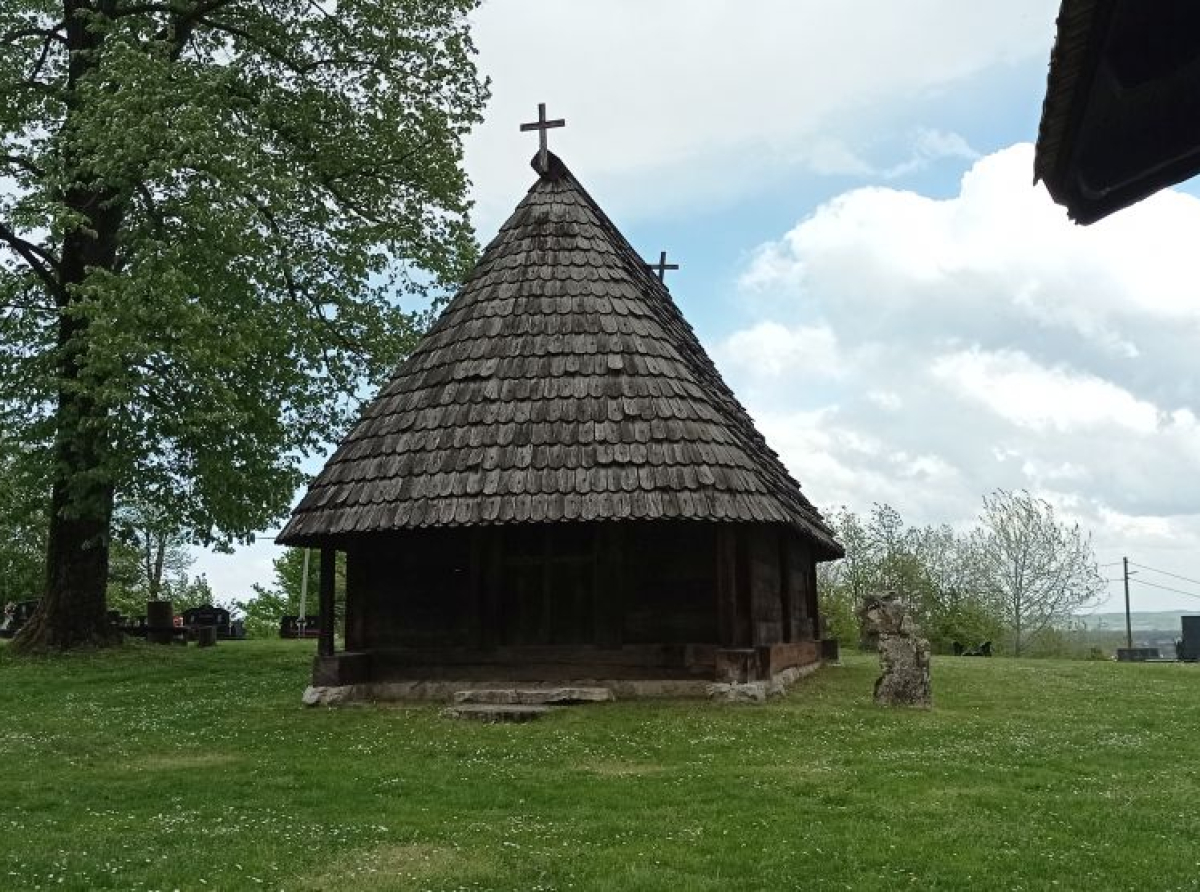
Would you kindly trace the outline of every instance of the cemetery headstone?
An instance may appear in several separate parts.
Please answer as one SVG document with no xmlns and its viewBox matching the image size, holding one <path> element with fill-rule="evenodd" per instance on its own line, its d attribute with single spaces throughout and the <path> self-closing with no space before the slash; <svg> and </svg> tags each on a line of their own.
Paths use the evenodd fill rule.
<svg viewBox="0 0 1200 892">
<path fill-rule="evenodd" d="M 876 702 L 885 705 L 898 705 L 928 707 L 932 705 L 930 673 L 930 643 L 920 635 L 920 631 L 908 608 L 894 592 L 867 598 L 858 612 L 864 631 L 876 641 L 881 664 L 882 674 L 876 682 L 874 694 Z"/>
<path fill-rule="evenodd" d="M 215 627 L 217 638 L 230 638 L 230 612 L 224 608 L 207 605 L 183 610 L 183 626 L 190 628 L 209 626 Z"/>
<path fill-rule="evenodd" d="M 281 618 L 280 625 L 280 637 L 285 639 L 308 638 L 314 638 L 319 637 L 319 627 L 318 616 L 308 616 L 302 619 L 294 615 L 286 615 Z"/>
<path fill-rule="evenodd" d="M 1160 650 L 1156 647 L 1135 647 L 1131 648 L 1117 648 L 1117 660 L 1120 662 L 1142 662 L 1156 660 L 1160 660 Z"/>
<path fill-rule="evenodd" d="M 0 620 L 0 637 L 12 638 L 29 620 L 40 602 L 35 599 L 18 602 L 9 602 L 5 604 L 3 616 Z"/>
<path fill-rule="evenodd" d="M 172 606 L 172 602 L 168 600 L 147 601 L 147 613 L 146 617 L 147 625 L 146 638 L 149 643 L 170 644 L 174 636 L 174 618 Z"/>
</svg>

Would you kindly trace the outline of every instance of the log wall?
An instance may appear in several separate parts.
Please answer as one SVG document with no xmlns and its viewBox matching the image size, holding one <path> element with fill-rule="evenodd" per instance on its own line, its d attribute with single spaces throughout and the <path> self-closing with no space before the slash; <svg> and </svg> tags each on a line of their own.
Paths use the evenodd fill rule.
<svg viewBox="0 0 1200 892">
<path fill-rule="evenodd" d="M 781 525 L 657 521 L 633 523 L 519 525 L 423 530 L 359 538 L 347 545 L 347 649 L 378 653 L 377 666 L 409 673 L 424 663 L 432 678 L 445 666 L 486 676 L 492 666 L 526 664 L 531 674 L 569 674 L 586 666 L 615 673 L 612 677 L 691 677 L 713 665 L 711 654 L 718 647 L 763 647 L 811 640 L 815 613 L 815 568 L 811 551 L 794 531 Z"/>
</svg>

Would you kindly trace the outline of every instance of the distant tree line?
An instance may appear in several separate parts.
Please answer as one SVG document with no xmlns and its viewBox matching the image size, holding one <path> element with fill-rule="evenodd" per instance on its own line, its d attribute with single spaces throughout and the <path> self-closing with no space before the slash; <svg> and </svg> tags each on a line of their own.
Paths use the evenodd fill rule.
<svg viewBox="0 0 1200 892">
<path fill-rule="evenodd" d="M 1068 632 L 1074 613 L 1095 605 L 1105 590 L 1088 532 L 1058 518 L 1051 504 L 1024 491 L 997 491 L 985 497 L 975 526 L 964 531 L 945 526 L 908 526 L 894 507 L 878 503 L 864 516 L 843 507 L 827 517 L 847 551 L 844 560 L 819 565 L 818 582 L 823 611 L 833 634 L 846 643 L 860 640 L 856 610 L 867 594 L 894 590 L 908 601 L 937 651 L 950 652 L 955 640 L 969 647 L 990 640 L 996 649 L 1017 655 L 1062 655 L 1068 647 Z"/>
</svg>

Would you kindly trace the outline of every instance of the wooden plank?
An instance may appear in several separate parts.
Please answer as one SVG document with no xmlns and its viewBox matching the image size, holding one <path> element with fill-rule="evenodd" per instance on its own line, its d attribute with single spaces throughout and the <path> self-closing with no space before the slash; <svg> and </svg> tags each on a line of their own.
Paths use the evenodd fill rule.
<svg viewBox="0 0 1200 892">
<path fill-rule="evenodd" d="M 472 527 L 468 534 L 468 616 L 469 640 L 476 646 L 485 646 L 485 628 L 488 624 L 484 622 L 486 607 L 486 594 L 484 589 L 486 577 L 485 556 L 485 537 L 492 531 L 488 527 Z"/>
<path fill-rule="evenodd" d="M 459 679 L 463 680 L 486 679 L 514 681 L 601 679 L 712 679 L 714 648 L 703 646 L 628 645 L 615 649 L 586 646 L 499 646 L 490 650 L 458 647 L 403 647 L 372 651 L 373 679 L 380 680 Z"/>
<path fill-rule="evenodd" d="M 746 544 L 749 597 L 749 611 L 751 642 L 754 646 L 776 644 L 782 640 L 782 604 L 779 593 L 778 551 L 775 526 L 756 523 L 748 526 L 745 536 Z"/>
<path fill-rule="evenodd" d="M 487 527 L 483 547 L 484 572 L 481 583 L 482 613 L 480 622 L 481 644 L 484 648 L 492 648 L 498 643 L 500 626 L 502 619 L 500 612 L 500 589 L 503 570 L 503 533 L 498 527 Z"/>
<path fill-rule="evenodd" d="M 336 552 L 334 548 L 325 545 L 320 552 L 319 595 L 319 629 L 318 652 L 319 656 L 332 656 L 334 652 L 334 597 L 336 562 Z"/>
<path fill-rule="evenodd" d="M 736 634 L 736 557 L 732 525 L 722 524 L 717 528 L 714 552 L 714 572 L 716 583 L 715 587 L 719 642 L 726 646 L 735 646 Z"/>
<path fill-rule="evenodd" d="M 594 563 L 594 618 L 597 646 L 609 648 L 619 648 L 622 644 L 626 602 L 626 579 L 625 526 L 613 523 L 598 524 L 597 535 L 596 559 Z"/>
<path fill-rule="evenodd" d="M 788 528 L 780 525 L 777 532 L 777 541 L 779 568 L 778 581 L 783 620 L 782 641 L 789 642 L 796 640 L 798 629 L 798 606 L 792 581 L 791 541 L 795 534 Z"/>
<path fill-rule="evenodd" d="M 366 646 L 366 633 L 369 626 L 368 611 L 370 602 L 367 587 L 369 579 L 366 573 L 366 558 L 361 547 L 346 551 L 346 580 L 345 631 L 346 649 L 352 651 L 360 650 Z"/>
<path fill-rule="evenodd" d="M 804 541 L 800 548 L 801 556 L 801 568 L 803 599 L 805 606 L 805 616 L 807 637 L 818 637 L 820 632 L 818 590 L 817 586 L 816 563 L 814 549 L 810 543 Z"/>
</svg>

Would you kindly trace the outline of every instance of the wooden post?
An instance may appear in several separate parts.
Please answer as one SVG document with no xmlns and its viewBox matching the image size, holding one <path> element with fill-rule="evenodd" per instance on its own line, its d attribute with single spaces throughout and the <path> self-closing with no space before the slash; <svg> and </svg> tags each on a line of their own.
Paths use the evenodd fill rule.
<svg viewBox="0 0 1200 892">
<path fill-rule="evenodd" d="M 806 624 L 802 630 L 801 639 L 818 639 L 822 637 L 820 625 L 819 602 L 817 583 L 815 551 L 810 544 L 805 543 L 801 547 L 799 557 L 801 570 L 802 600 Z"/>
<path fill-rule="evenodd" d="M 1126 627 L 1126 645 L 1127 649 L 1133 649 L 1130 605 L 1129 580 L 1130 575 L 1128 558 L 1123 556 L 1123 572 L 1125 613 Z"/>
<path fill-rule="evenodd" d="M 371 627 L 368 612 L 371 608 L 369 584 L 371 577 L 366 566 L 369 560 L 365 547 L 359 544 L 352 553 L 349 549 L 345 552 L 346 600 L 344 611 L 344 650 L 354 652 L 367 649 L 367 631 Z"/>
<path fill-rule="evenodd" d="M 319 656 L 333 656 L 334 652 L 335 605 L 334 600 L 336 561 L 336 550 L 324 545 L 321 549 L 320 562 L 319 593 L 319 631 L 318 652 Z"/>
</svg>

